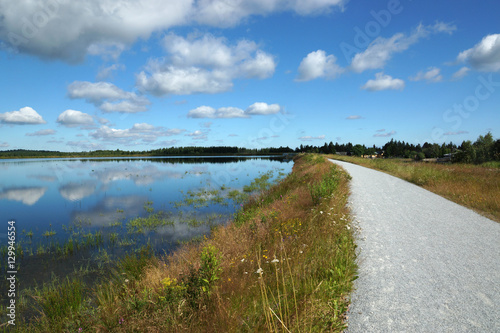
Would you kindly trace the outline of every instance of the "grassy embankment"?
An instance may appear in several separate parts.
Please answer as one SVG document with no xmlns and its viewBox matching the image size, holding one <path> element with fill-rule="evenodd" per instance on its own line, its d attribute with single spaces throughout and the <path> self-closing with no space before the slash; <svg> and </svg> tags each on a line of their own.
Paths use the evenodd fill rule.
<svg viewBox="0 0 500 333">
<path fill-rule="evenodd" d="M 75 279 L 45 286 L 34 296 L 36 303 L 31 310 L 40 313 L 37 319 L 27 323 L 18 322 L 18 331 L 39 332 L 56 331 L 79 332 L 170 332 L 181 331 L 204 332 L 251 332 L 258 331 L 277 332 L 342 331 L 353 281 L 356 277 L 355 250 L 346 202 L 348 197 L 348 175 L 321 156 L 305 155 L 296 159 L 292 173 L 277 184 L 248 200 L 228 225 L 214 229 L 210 238 L 187 244 L 168 257 L 154 257 L 145 250 L 121 260 L 111 277 L 92 289 L 87 288 L 81 280 Z"/>
<path fill-rule="evenodd" d="M 357 164 L 385 172 L 413 183 L 466 207 L 470 208 L 483 215 L 500 223 L 500 164 L 495 162 L 482 165 L 460 164 L 444 164 L 421 162 L 397 159 L 367 159 L 349 156 L 329 155 L 327 157 Z"/>
</svg>

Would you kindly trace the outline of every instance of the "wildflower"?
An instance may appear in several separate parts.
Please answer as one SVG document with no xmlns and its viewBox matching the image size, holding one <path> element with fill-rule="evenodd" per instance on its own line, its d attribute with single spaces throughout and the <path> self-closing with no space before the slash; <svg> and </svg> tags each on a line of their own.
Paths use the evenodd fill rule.
<svg viewBox="0 0 500 333">
<path fill-rule="evenodd" d="M 177 283 L 177 279 L 174 278 L 172 279 L 168 277 L 166 278 L 165 278 L 161 281 L 165 289 L 166 288 L 167 288 L 172 285 L 176 285 Z"/>
<path fill-rule="evenodd" d="M 232 281 L 231 280 L 231 278 L 228 278 L 228 282 Z"/>
<path fill-rule="evenodd" d="M 320 211 L 320 214 L 323 214 L 323 211 Z"/>
<path fill-rule="evenodd" d="M 258 274 L 263 274 L 263 269 L 259 267 L 259 269 L 255 272 Z"/>
<path fill-rule="evenodd" d="M 124 282 L 127 283 L 130 281 L 127 279 L 125 279 Z"/>
<path fill-rule="evenodd" d="M 244 274 L 248 274 L 248 272 L 244 272 Z"/>
<path fill-rule="evenodd" d="M 124 323 L 124 319 L 122 317 L 119 321 L 119 323 L 120 325 Z"/>
<path fill-rule="evenodd" d="M 301 250 L 298 252 L 301 254 L 304 252 Z"/>
<path fill-rule="evenodd" d="M 275 259 L 272 260 L 271 263 L 279 263 L 279 260 L 275 258 Z"/>
<path fill-rule="evenodd" d="M 349 230 L 350 230 L 350 227 L 348 226 L 345 227 Z"/>
<path fill-rule="evenodd" d="M 78 332 L 82 332 L 84 330 L 80 327 L 78 330 Z"/>
<path fill-rule="evenodd" d="M 241 259 L 242 264 L 244 261 L 245 263 L 245 258 Z"/>
</svg>

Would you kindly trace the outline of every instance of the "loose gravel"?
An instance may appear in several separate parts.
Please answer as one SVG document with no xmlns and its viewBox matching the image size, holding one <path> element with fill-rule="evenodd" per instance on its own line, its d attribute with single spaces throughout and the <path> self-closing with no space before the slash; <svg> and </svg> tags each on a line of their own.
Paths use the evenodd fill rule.
<svg viewBox="0 0 500 333">
<path fill-rule="evenodd" d="M 355 290 L 352 295 L 352 302 L 348 315 L 348 333 L 383 332 L 500 332 L 500 224 L 417 186 L 384 173 L 349 163 L 331 160 L 342 167 L 352 176 L 350 203 L 357 233 L 359 277 L 355 282 Z"/>
</svg>

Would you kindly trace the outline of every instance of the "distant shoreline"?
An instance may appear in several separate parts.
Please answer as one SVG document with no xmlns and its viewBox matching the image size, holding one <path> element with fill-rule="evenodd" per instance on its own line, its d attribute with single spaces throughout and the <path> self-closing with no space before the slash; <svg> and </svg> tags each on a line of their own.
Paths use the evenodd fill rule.
<svg viewBox="0 0 500 333">
<path fill-rule="evenodd" d="M 208 156 L 280 156 L 286 154 L 294 153 L 296 152 L 288 147 L 252 149 L 224 146 L 226 147 L 202 147 L 192 146 L 190 147 L 178 147 L 164 148 L 155 150 L 143 151 L 109 150 L 98 150 L 86 152 L 65 152 L 45 150 L 37 150 L 21 149 L 0 151 L 0 159 L 25 159 L 48 158 L 100 158 L 105 157 L 109 158 L 118 157 L 146 157 L 191 156 L 195 157 Z"/>
<path fill-rule="evenodd" d="M 159 157 L 207 157 L 232 156 L 236 157 L 267 156 L 283 156 L 285 153 L 269 153 L 257 154 L 253 153 L 247 154 L 218 154 L 214 153 L 210 154 L 180 154 L 158 155 L 131 154 L 123 155 L 72 155 L 71 156 L 69 152 L 68 155 L 63 155 L 31 156 L 32 155 L 22 156 L 0 156 L 0 160 L 15 159 L 34 159 L 57 158 L 115 158 L 142 157 L 146 158 Z"/>
</svg>

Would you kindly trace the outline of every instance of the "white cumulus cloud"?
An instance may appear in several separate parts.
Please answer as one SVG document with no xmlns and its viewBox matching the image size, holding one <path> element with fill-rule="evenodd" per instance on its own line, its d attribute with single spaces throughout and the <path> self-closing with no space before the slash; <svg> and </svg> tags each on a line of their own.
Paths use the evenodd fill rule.
<svg viewBox="0 0 500 333">
<path fill-rule="evenodd" d="M 124 99 L 128 98 L 131 94 L 124 91 L 111 83 L 105 82 L 101 82 L 93 83 L 85 81 L 75 81 L 68 86 L 68 96 L 73 99 L 84 99 L 88 102 L 95 104 L 100 104 L 103 100 L 107 99 L 112 100 L 117 100 Z"/>
<path fill-rule="evenodd" d="M 242 76 L 247 78 L 251 78 L 264 79 L 271 77 L 274 73 L 276 65 L 274 57 L 260 50 L 257 50 L 254 57 L 246 60 L 242 62 L 239 70 Z"/>
<path fill-rule="evenodd" d="M 83 99 L 90 103 L 91 103 L 98 107 L 104 112 L 134 113 L 147 111 L 147 106 L 151 103 L 148 99 L 133 92 L 127 92 L 108 82 L 98 82 L 94 83 L 85 81 L 75 81 L 68 86 L 68 96 L 73 99 Z"/>
<path fill-rule="evenodd" d="M 33 108 L 29 107 L 24 107 L 20 109 L 20 110 L 2 113 L 0 113 L 0 122 L 5 124 L 26 125 L 30 125 L 45 124 L 46 122 Z"/>
<path fill-rule="evenodd" d="M 298 69 L 299 74 L 295 81 L 307 81 L 319 78 L 333 79 L 340 75 L 344 70 L 336 63 L 337 59 L 334 55 L 328 55 L 327 57 L 325 50 L 318 50 L 308 54 L 301 62 Z"/>
<path fill-rule="evenodd" d="M 471 66 L 473 68 L 480 71 L 491 72 L 500 71 L 500 34 L 492 34 L 486 36 L 477 44 L 473 47 L 460 53 L 456 59 L 460 62 L 468 62 Z"/>
<path fill-rule="evenodd" d="M 139 89 L 157 96 L 170 95 L 184 95 L 200 93 L 218 93 L 230 90 L 233 85 L 233 80 L 239 78 L 251 78 L 264 79 L 273 75 L 276 67 L 274 57 L 259 49 L 255 42 L 243 40 L 233 45 L 228 44 L 227 39 L 220 37 L 215 37 L 209 33 L 197 38 L 186 38 L 173 34 L 168 34 L 163 41 L 163 46 L 168 55 L 165 59 L 153 59 L 148 62 L 145 71 L 140 72 L 137 76 L 136 84 Z"/>
<path fill-rule="evenodd" d="M 67 127 L 89 126 L 94 124 L 94 118 L 90 115 L 79 111 L 68 109 L 60 114 L 57 119 L 56 122 Z"/>
<path fill-rule="evenodd" d="M 260 102 L 258 102 L 251 105 L 245 110 L 245 114 L 250 115 L 266 115 L 279 113 L 281 110 L 281 106 L 277 104 L 272 104 L 270 105 L 266 103 Z"/>
<path fill-rule="evenodd" d="M 183 68 L 179 68 L 172 66 L 167 66 L 160 69 L 151 70 L 149 74 L 143 71 L 137 75 L 137 86 L 142 90 L 157 96 L 170 95 L 186 95 L 200 93 L 207 93 L 211 94 L 224 92 L 230 90 L 233 85 L 231 78 L 225 71 L 211 71 L 204 69 L 195 67 Z"/>
<path fill-rule="evenodd" d="M 80 62 L 84 60 L 86 54 L 101 54 L 115 56 L 139 38 L 147 39 L 152 32 L 185 23 L 193 8 L 193 0 L 170 1 L 154 0 L 135 1 L 129 0 L 98 0 L 76 1 L 51 0 L 43 1 L 15 1 L 1 0 L 2 24 L 0 28 L 0 38 L 10 47 L 24 53 L 33 54 L 43 58 L 63 60 L 69 62 Z"/>
<path fill-rule="evenodd" d="M 186 136 L 188 136 L 192 138 L 194 140 L 205 140 L 207 137 L 207 133 L 203 131 L 197 130 L 191 133 L 186 134 Z"/>
<path fill-rule="evenodd" d="M 362 89 L 370 91 L 393 90 L 403 90 L 405 86 L 404 80 L 399 79 L 395 79 L 388 75 L 384 75 L 383 71 L 375 74 L 375 80 L 368 80 L 366 84 L 365 84 L 360 88 Z"/>
<path fill-rule="evenodd" d="M 248 118 L 249 116 L 245 114 L 244 110 L 234 107 L 224 107 L 216 109 L 212 107 L 208 106 L 201 106 L 189 111 L 187 116 L 190 118 Z"/>
<path fill-rule="evenodd" d="M 235 107 L 223 107 L 216 109 L 212 107 L 208 106 L 201 106 L 189 111 L 187 117 L 192 118 L 248 118 L 253 115 L 266 115 L 279 113 L 283 108 L 278 104 L 269 104 L 261 102 L 258 102 L 251 105 L 245 110 Z"/>
</svg>

